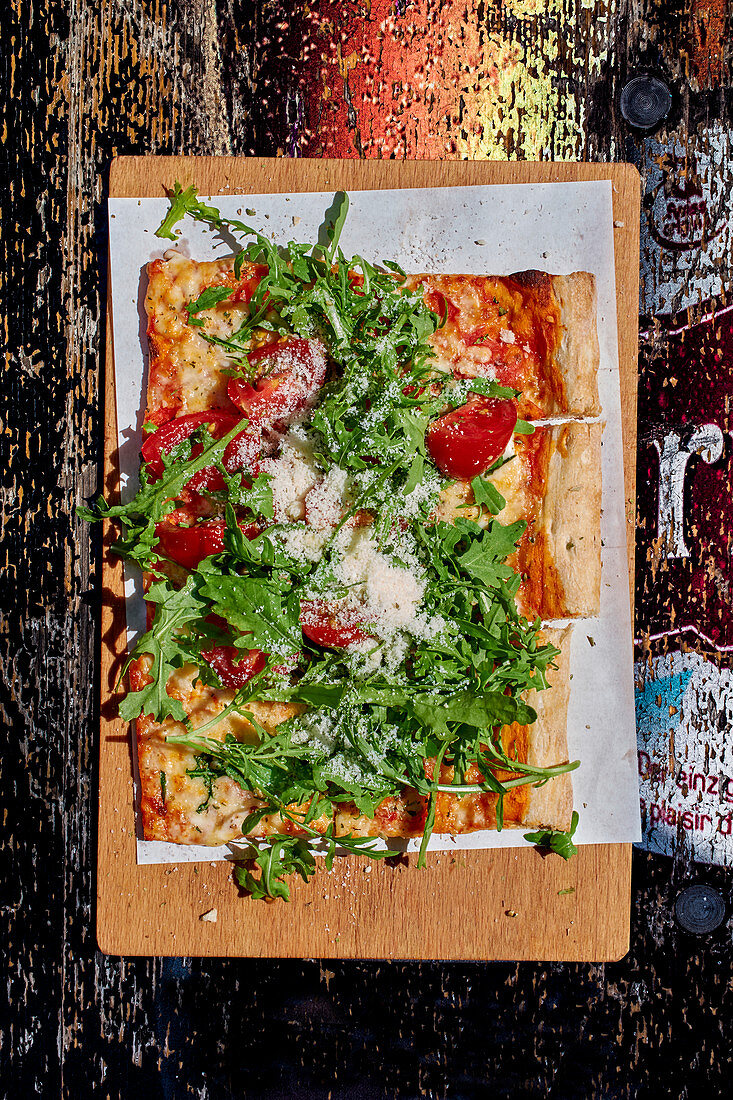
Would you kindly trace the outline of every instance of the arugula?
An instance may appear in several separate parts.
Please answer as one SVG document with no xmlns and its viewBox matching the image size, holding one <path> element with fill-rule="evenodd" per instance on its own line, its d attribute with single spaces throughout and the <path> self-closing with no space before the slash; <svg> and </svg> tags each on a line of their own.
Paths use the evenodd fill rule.
<svg viewBox="0 0 733 1100">
<path fill-rule="evenodd" d="M 146 653 L 153 659 L 148 673 L 149 681 L 143 688 L 128 693 L 119 708 L 120 717 L 128 722 L 141 715 L 152 715 L 160 721 L 169 716 L 176 720 L 185 720 L 186 714 L 180 701 L 168 694 L 167 683 L 171 674 L 183 665 L 186 657 L 176 642 L 176 634 L 192 621 L 201 618 L 202 610 L 196 591 L 196 578 L 192 575 L 180 589 L 173 589 L 163 581 L 153 583 L 146 595 L 146 600 L 156 605 L 155 617 L 151 628 L 132 650 L 127 664 Z"/>
<path fill-rule="evenodd" d="M 132 500 L 125 504 L 109 505 L 103 497 L 98 498 L 91 508 L 81 506 L 76 510 L 81 518 L 91 522 L 107 519 L 116 519 L 133 532 L 135 538 L 142 537 L 143 532 L 150 541 L 150 532 L 154 524 L 174 508 L 176 499 L 193 476 L 200 471 L 209 467 L 219 465 L 227 445 L 247 426 L 248 421 L 244 419 L 219 440 L 215 440 L 204 425 L 188 439 L 176 447 L 167 455 L 163 455 L 164 473 L 156 480 L 150 480 L 145 465 L 141 470 L 140 488 Z M 196 458 L 191 458 L 192 443 L 198 439 L 204 440 L 201 452 Z M 121 548 L 122 555 L 132 557 L 133 553 L 127 553 Z"/>
<path fill-rule="evenodd" d="M 471 481 L 471 485 L 474 497 L 475 504 L 479 506 L 485 506 L 491 514 L 496 515 L 505 508 L 506 502 L 504 498 L 490 481 L 481 475 L 474 477 Z"/>
<path fill-rule="evenodd" d="M 514 760 L 503 747 L 502 727 L 533 722 L 537 715 L 523 700 L 528 689 L 543 690 L 557 650 L 538 641 L 539 625 L 521 617 L 514 600 L 521 580 L 507 564 L 526 525 L 500 523 L 504 500 L 490 479 L 504 458 L 471 482 L 482 525 L 464 517 L 451 524 L 430 519 L 443 484 L 428 456 L 424 434 L 432 418 L 479 395 L 512 399 L 518 392 L 484 378 L 457 380 L 434 371 L 429 338 L 445 319 L 428 309 L 397 264 L 373 265 L 359 255 L 347 261 L 340 246 L 349 198 L 338 195 L 321 246 L 291 242 L 283 250 L 241 221 L 227 218 L 176 182 L 158 236 L 175 240 L 174 228 L 185 215 L 246 240 L 235 254 L 234 276 L 240 278 L 246 264 L 263 264 L 246 311 L 232 311 L 232 332 L 211 325 L 212 311 L 234 293 L 229 286 L 210 287 L 184 306 L 189 326 L 228 357 L 222 373 L 253 377 L 247 354 L 264 338 L 296 336 L 324 340 L 330 356 L 329 372 L 304 428 L 323 474 L 336 467 L 346 476 L 345 514 L 326 539 L 318 561 L 293 556 L 289 548 L 306 525 L 276 520 L 269 475 L 230 474 L 222 463 L 227 444 L 248 425 L 245 419 L 219 441 L 204 426 L 163 458 L 163 473 L 154 481 L 143 466 L 139 492 L 125 505 L 96 504 L 79 512 L 87 519 L 114 518 L 122 527 L 115 550 L 155 575 L 147 597 L 156 609 L 152 623 L 129 658 L 147 657 L 148 683 L 126 697 L 119 711 L 127 720 L 144 714 L 166 723 L 167 741 L 192 750 L 191 775 L 203 783 L 202 813 L 215 801 L 216 783 L 224 777 L 255 793 L 262 805 L 241 826 L 246 836 L 266 817 L 283 822 L 282 831 L 251 841 L 235 877 L 253 898 L 289 898 L 288 875 L 310 880 L 316 866 L 312 845 L 321 845 L 329 868 L 338 849 L 381 859 L 391 854 L 366 837 L 336 837 L 334 823 L 321 827 L 344 804 L 371 818 L 385 798 L 409 791 L 426 809 L 418 864 L 423 867 L 440 795 L 494 794 L 498 827 L 502 827 L 504 797 L 515 786 L 543 784 L 579 765 L 577 761 L 539 768 Z M 300 624 L 301 601 L 345 599 L 350 589 L 337 579 L 341 531 L 357 512 L 366 515 L 375 545 L 391 564 L 416 570 L 423 589 L 421 613 L 433 627 L 416 633 L 394 661 L 379 660 L 386 640 L 370 638 L 364 652 L 322 649 L 304 637 Z M 219 470 L 224 488 L 203 491 L 204 511 L 225 521 L 224 549 L 188 572 L 161 560 L 156 528 L 185 497 L 191 476 L 210 466 Z M 167 689 L 169 676 L 190 664 L 200 680 L 218 690 L 223 709 L 198 727 Z M 206 655 L 217 645 L 266 653 L 266 668 L 227 696 Z M 270 734 L 256 721 L 250 704 L 263 701 L 296 704 L 296 714 Z M 253 731 L 247 741 L 215 735 L 229 714 L 242 715 Z M 530 834 L 561 854 L 573 854 L 571 832 Z M 473 765 L 480 772 L 477 783 L 465 780 Z M 519 420 L 516 432 L 534 430 Z"/>
<path fill-rule="evenodd" d="M 271 834 L 264 843 L 251 839 L 249 850 L 242 853 L 234 872 L 235 880 L 253 899 L 275 899 L 290 900 L 290 891 L 285 879 L 296 872 L 307 884 L 316 872 L 316 861 L 313 851 L 313 841 L 324 851 L 324 863 L 326 870 L 331 871 L 336 852 L 368 856 L 377 860 L 393 857 L 394 851 L 374 848 L 374 838 L 347 835 L 336 837 L 332 825 L 322 834 L 308 827 L 303 820 L 284 813 L 285 817 L 305 832 L 304 838 L 282 833 Z"/>
<path fill-rule="evenodd" d="M 199 318 L 198 314 L 215 306 L 231 297 L 234 292 L 233 288 L 222 286 L 206 288 L 196 300 L 187 304 L 188 323 L 195 327 L 203 327 L 205 322 Z"/>
<path fill-rule="evenodd" d="M 565 860 L 569 859 L 577 853 L 577 847 L 572 840 L 579 822 L 579 814 L 573 810 L 570 829 L 566 832 L 558 830 L 543 830 L 524 834 L 524 839 L 540 848 L 555 852 Z"/>
<path fill-rule="evenodd" d="M 200 589 L 201 596 L 208 602 L 210 612 L 221 617 L 241 635 L 237 644 L 246 649 L 259 648 L 279 656 L 287 656 L 298 652 L 302 644 L 302 635 L 299 623 L 299 604 L 296 596 L 287 596 L 275 583 L 247 575 L 223 575 L 212 562 L 207 565 L 202 564 L 200 571 L 205 578 Z"/>
</svg>

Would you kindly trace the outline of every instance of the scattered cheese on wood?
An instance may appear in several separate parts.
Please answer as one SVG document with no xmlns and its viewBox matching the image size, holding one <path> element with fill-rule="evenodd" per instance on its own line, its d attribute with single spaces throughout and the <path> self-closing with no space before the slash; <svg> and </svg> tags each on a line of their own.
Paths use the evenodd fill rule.
<svg viewBox="0 0 733 1100">
<path fill-rule="evenodd" d="M 212 908 L 199 916 L 199 920 L 203 922 L 210 922 L 214 923 L 217 922 L 218 916 L 218 911 L 216 908 Z"/>
</svg>

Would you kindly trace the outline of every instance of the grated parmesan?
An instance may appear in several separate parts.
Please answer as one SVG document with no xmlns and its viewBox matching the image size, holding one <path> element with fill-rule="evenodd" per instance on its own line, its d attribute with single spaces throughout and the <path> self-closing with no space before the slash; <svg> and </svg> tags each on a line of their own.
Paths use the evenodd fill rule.
<svg viewBox="0 0 733 1100">
<path fill-rule="evenodd" d="M 289 431 L 282 441 L 279 456 L 264 459 L 260 469 L 271 477 L 270 486 L 273 496 L 274 519 L 279 522 L 302 520 L 305 516 L 305 498 L 319 480 L 320 474 L 315 458 L 313 444 L 301 429 L 295 428 Z"/>
<path fill-rule="evenodd" d="M 404 634 L 419 638 L 431 637 L 445 625 L 436 619 L 431 620 L 421 609 L 425 590 L 425 581 L 420 575 L 419 564 L 408 546 L 398 544 L 406 542 L 401 534 L 394 537 L 405 565 L 398 564 L 378 547 L 371 528 L 343 529 L 335 543 L 341 555 L 333 560 L 333 568 L 336 579 L 349 589 L 349 595 L 339 611 L 341 622 L 351 618 L 353 622 L 368 624 L 370 634 L 384 642 L 394 642 L 397 635 Z M 407 649 L 399 642 L 393 645 L 390 664 L 398 664 L 404 657 Z M 370 645 L 361 642 L 361 653 L 368 654 Z M 383 649 L 380 660 L 386 655 Z"/>
<path fill-rule="evenodd" d="M 333 528 L 341 521 L 345 507 L 345 496 L 348 476 L 346 472 L 338 467 L 332 467 L 328 474 L 310 490 L 305 503 L 308 523 L 318 529 Z"/>
</svg>

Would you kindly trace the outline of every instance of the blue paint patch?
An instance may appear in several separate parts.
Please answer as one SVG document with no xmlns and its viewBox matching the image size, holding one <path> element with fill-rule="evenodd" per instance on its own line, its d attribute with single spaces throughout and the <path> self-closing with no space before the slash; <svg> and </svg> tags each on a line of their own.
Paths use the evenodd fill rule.
<svg viewBox="0 0 733 1100">
<path fill-rule="evenodd" d="M 691 670 L 685 670 L 675 675 L 647 681 L 642 690 L 635 691 L 635 699 L 637 730 L 651 735 L 664 733 L 677 728 L 682 718 L 681 703 L 687 687 L 693 674 Z M 675 709 L 675 714 L 670 714 L 670 707 Z"/>
</svg>

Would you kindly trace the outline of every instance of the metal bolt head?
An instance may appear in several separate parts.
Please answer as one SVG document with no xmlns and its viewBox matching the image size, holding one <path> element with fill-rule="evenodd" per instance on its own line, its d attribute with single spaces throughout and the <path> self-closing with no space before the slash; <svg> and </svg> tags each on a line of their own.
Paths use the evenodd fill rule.
<svg viewBox="0 0 733 1100">
<path fill-rule="evenodd" d="M 675 916 L 678 923 L 685 931 L 699 935 L 707 934 L 718 928 L 725 918 L 726 906 L 722 896 L 718 890 L 698 883 L 680 892 L 675 902 Z"/>
<path fill-rule="evenodd" d="M 668 115 L 672 104 L 672 94 L 668 86 L 659 78 L 649 75 L 639 75 L 630 80 L 623 88 L 620 98 L 620 110 L 627 123 L 634 128 L 647 131 L 656 128 Z"/>
</svg>

